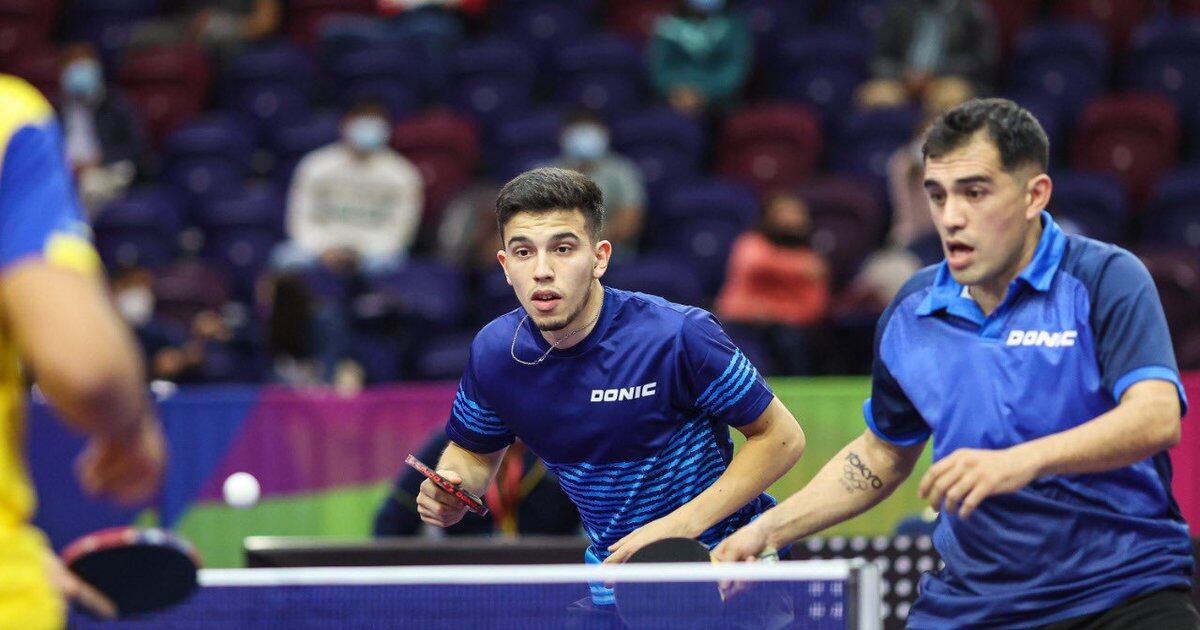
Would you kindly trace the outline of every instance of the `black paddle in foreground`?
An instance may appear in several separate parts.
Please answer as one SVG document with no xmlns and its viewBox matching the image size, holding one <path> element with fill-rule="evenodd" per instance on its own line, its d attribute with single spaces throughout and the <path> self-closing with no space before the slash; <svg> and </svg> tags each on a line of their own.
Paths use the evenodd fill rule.
<svg viewBox="0 0 1200 630">
<path fill-rule="evenodd" d="M 693 627 L 696 619 L 712 620 L 720 618 L 723 603 L 718 583 L 714 582 L 617 582 L 614 587 L 614 596 L 618 614 L 631 629 L 650 628 Z M 710 552 L 702 543 L 690 538 L 667 538 L 650 543 L 632 554 L 625 563 L 711 563 Z"/>
<path fill-rule="evenodd" d="M 119 618 L 169 607 L 185 600 L 196 590 L 199 558 L 190 543 L 164 530 L 152 528 L 117 527 L 99 531 L 77 539 L 65 548 L 61 555 L 64 564 L 81 579 L 94 587 L 115 604 Z"/>
</svg>

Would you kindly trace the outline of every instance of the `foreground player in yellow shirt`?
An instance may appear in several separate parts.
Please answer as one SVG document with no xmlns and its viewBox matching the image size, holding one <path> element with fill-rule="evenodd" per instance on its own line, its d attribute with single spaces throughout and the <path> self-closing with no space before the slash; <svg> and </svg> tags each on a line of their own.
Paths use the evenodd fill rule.
<svg viewBox="0 0 1200 630">
<path fill-rule="evenodd" d="M 61 628 L 65 622 L 65 599 L 87 596 L 89 589 L 65 571 L 50 552 L 43 535 L 29 524 L 36 502 L 24 460 L 24 396 L 32 377 L 66 422 L 92 438 L 77 467 L 83 487 L 90 492 L 132 504 L 149 499 L 160 483 L 165 451 L 161 430 L 146 394 L 141 361 L 132 339 L 109 303 L 102 280 L 101 265 L 90 243 L 63 159 L 61 135 L 50 106 L 36 90 L 18 78 L 0 74 L 0 629 Z"/>
</svg>

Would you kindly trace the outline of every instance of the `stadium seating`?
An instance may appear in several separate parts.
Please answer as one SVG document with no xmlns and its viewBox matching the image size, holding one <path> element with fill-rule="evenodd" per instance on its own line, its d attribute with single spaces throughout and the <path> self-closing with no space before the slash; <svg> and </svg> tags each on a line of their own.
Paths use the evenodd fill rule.
<svg viewBox="0 0 1200 630">
<path fill-rule="evenodd" d="M 1051 99 L 1076 112 L 1089 100 L 1104 92 L 1107 83 L 1109 58 L 1103 34 L 1094 24 L 1083 22 L 1060 22 L 1054 21 L 1033 25 L 1022 32 L 1017 38 L 1007 82 L 1008 91 Z"/>
<path fill-rule="evenodd" d="M 721 175 L 750 184 L 761 192 L 774 188 L 796 185 L 807 179 L 816 169 L 822 146 L 822 134 L 819 121 L 809 108 L 799 105 L 770 103 L 748 107 L 733 113 L 727 118 L 719 136 L 716 149 L 717 172 Z"/>
<path fill-rule="evenodd" d="M 297 123 L 309 114 L 309 102 L 315 86 L 316 70 L 309 55 L 297 46 L 289 43 L 272 43 L 252 48 L 233 59 L 221 78 L 221 101 L 226 108 L 246 114 L 255 120 L 260 130 L 268 131 L 277 127 Z"/>
<path fill-rule="evenodd" d="M 340 136 L 341 116 L 333 113 L 319 113 L 297 122 L 281 126 L 269 131 L 265 141 L 274 158 L 274 165 L 272 169 L 272 177 L 277 181 L 285 183 L 289 182 L 295 168 L 303 157 L 311 151 L 337 141 Z"/>
<path fill-rule="evenodd" d="M 1200 18 L 1186 21 L 1153 22 L 1140 29 L 1136 35 L 1132 49 L 1128 57 L 1124 83 L 1129 90 L 1156 91 L 1167 94 L 1175 101 L 1181 112 L 1193 111 L 1200 103 Z"/>
<path fill-rule="evenodd" d="M 93 221 L 97 249 L 107 268 L 113 271 L 133 266 L 164 267 L 173 260 L 178 248 L 179 234 L 185 218 L 186 206 L 176 192 L 164 185 L 151 185 L 133 189 L 123 197 L 107 205 Z"/>
<path fill-rule="evenodd" d="M 1177 248 L 1189 248 L 1200 255 L 1200 167 L 1194 166 L 1169 172 L 1157 185 L 1149 208 L 1144 217 L 1143 242 Z"/>
<path fill-rule="evenodd" d="M 334 62 L 332 71 L 335 100 L 343 107 L 350 107 L 363 100 L 378 101 L 385 105 L 394 118 L 403 118 L 419 111 L 423 101 L 420 61 L 415 56 L 387 46 L 365 48 L 344 54 Z"/>
<path fill-rule="evenodd" d="M 461 111 L 469 113 L 482 123 L 491 124 L 501 117 L 512 115 L 527 107 L 533 99 L 536 75 L 534 59 L 517 41 L 498 37 L 491 37 L 480 42 L 468 44 L 457 51 L 453 63 L 453 87 L 451 99 L 452 104 Z"/>
<path fill-rule="evenodd" d="M 874 187 L 858 178 L 828 176 L 814 179 L 796 190 L 806 200 L 812 220 L 812 246 L 830 262 L 835 290 L 844 288 L 857 272 L 860 265 L 878 246 L 885 223 L 882 202 Z"/>
<path fill-rule="evenodd" d="M 590 109 L 611 115 L 630 110 L 642 101 L 643 61 L 640 52 L 633 43 L 617 35 L 599 34 L 568 43 L 555 52 L 555 65 L 557 76 L 555 94 L 557 100 L 565 105 Z"/>
<path fill-rule="evenodd" d="M 1180 125 L 1175 107 L 1168 98 L 1159 94 L 1143 93 L 1115 95 L 1099 98 L 1088 105 L 1076 126 L 1073 147 L 1072 166 L 1077 169 L 1107 172 L 1116 175 L 1126 187 L 1136 213 L 1143 209 L 1151 190 L 1161 176 L 1173 167 L 1177 161 L 1180 141 Z"/>
<path fill-rule="evenodd" d="M 1052 4 L 1053 11 L 1059 18 L 1082 20 L 1092 22 L 1103 29 L 1111 50 L 1115 52 L 1124 52 L 1127 48 L 1134 30 L 1137 26 L 1150 16 L 1155 4 L 1154 0 L 1061 0 Z"/>
<path fill-rule="evenodd" d="M 250 172 L 250 163 L 254 145 L 249 128 L 242 119 L 229 115 L 210 115 L 180 127 L 171 133 L 163 143 L 162 150 L 167 165 L 165 178 L 188 194 L 193 203 L 200 204 L 229 194 L 239 189 Z"/>
<path fill-rule="evenodd" d="M 850 30 L 821 27 L 796 32 L 781 38 L 772 56 L 768 57 L 765 72 L 769 81 L 771 94 L 779 99 L 811 105 L 829 123 L 846 111 L 859 84 L 868 77 L 869 48 L 863 45 L 861 36 Z"/>
<path fill-rule="evenodd" d="M 1106 174 L 1069 171 L 1052 175 L 1053 189 L 1051 201 L 1048 209 L 1057 221 L 1063 225 L 1064 229 L 1090 237 L 1111 242 L 1124 242 L 1130 220 L 1125 191 L 1117 180 Z"/>
<path fill-rule="evenodd" d="M 210 83 L 209 65 L 205 56 L 199 49 L 185 47 L 156 47 L 127 53 L 119 74 L 119 82 L 138 106 L 152 139 L 159 141 L 175 128 L 200 114 L 206 105 Z"/>
<path fill-rule="evenodd" d="M 645 42 L 653 32 L 658 18 L 670 12 L 676 4 L 675 0 L 608 0 L 602 3 L 603 19 L 607 30 L 623 36 L 637 42 Z"/>
<path fill-rule="evenodd" d="M 23 55 L 27 50 L 44 47 L 48 44 L 59 10 L 59 0 L 0 0 L 0 63 L 6 67 Z"/>
<path fill-rule="evenodd" d="M 526 169 L 545 164 L 559 155 L 559 135 L 563 122 L 563 111 L 554 107 L 541 107 L 507 117 L 496 125 L 489 149 L 490 171 L 498 175 L 499 180 L 506 181 Z"/>
<path fill-rule="evenodd" d="M 403 120 L 396 125 L 392 137 L 392 146 L 415 164 L 421 172 L 424 186 L 425 210 L 425 221 L 435 226 L 446 203 L 456 194 L 469 184 L 480 156 L 479 141 L 475 127 L 467 120 L 446 110 L 439 110 Z"/>
<path fill-rule="evenodd" d="M 653 107 L 642 111 L 628 113 L 612 119 L 611 126 L 612 143 L 617 151 L 635 162 L 639 168 L 652 197 L 666 187 L 681 182 L 688 181 L 701 177 L 704 165 L 704 153 L 706 142 L 704 130 L 697 121 L 665 107 Z"/>
</svg>

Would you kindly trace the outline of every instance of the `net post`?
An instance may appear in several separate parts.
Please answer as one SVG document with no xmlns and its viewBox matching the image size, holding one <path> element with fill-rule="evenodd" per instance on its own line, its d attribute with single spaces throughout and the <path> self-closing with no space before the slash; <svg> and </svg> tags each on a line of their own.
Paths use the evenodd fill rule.
<svg viewBox="0 0 1200 630">
<path fill-rule="evenodd" d="M 876 565 L 861 558 L 856 558 L 849 561 L 849 574 L 847 578 L 847 627 L 859 630 L 882 630 L 881 612 L 880 570 Z"/>
</svg>

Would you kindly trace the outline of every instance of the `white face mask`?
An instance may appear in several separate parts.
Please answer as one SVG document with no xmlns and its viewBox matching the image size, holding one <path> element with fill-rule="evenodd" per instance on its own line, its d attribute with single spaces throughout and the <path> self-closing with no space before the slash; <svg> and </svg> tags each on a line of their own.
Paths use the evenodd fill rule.
<svg viewBox="0 0 1200 630">
<path fill-rule="evenodd" d="M 368 152 L 376 150 L 384 146 L 389 138 L 389 129 L 386 121 L 376 116 L 362 116 L 349 122 L 346 128 L 345 138 L 348 143 L 359 151 Z"/>
<path fill-rule="evenodd" d="M 608 151 L 609 138 L 607 133 L 602 127 L 592 124 L 579 124 L 571 127 L 563 134 L 562 147 L 566 155 L 574 159 L 588 161 L 600 158 Z"/>
<path fill-rule="evenodd" d="M 115 296 L 116 307 L 126 322 L 135 327 L 144 325 L 150 321 L 153 316 L 155 305 L 155 296 L 149 287 L 131 287 L 123 290 Z"/>
</svg>

